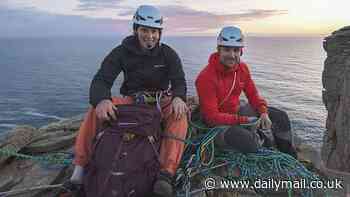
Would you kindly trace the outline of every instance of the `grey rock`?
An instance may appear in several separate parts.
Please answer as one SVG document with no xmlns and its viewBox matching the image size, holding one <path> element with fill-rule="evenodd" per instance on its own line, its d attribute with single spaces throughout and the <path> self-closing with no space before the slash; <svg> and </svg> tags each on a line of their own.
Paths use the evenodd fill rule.
<svg viewBox="0 0 350 197">
<path fill-rule="evenodd" d="M 323 100 L 328 111 L 328 115 L 326 125 L 327 130 L 323 138 L 322 159 L 327 167 L 347 172 L 350 172 L 350 134 L 349 130 L 350 126 L 350 56 L 344 56 L 343 52 L 350 49 L 350 26 L 341 29 L 335 32 L 329 37 L 326 38 L 325 49 L 328 55 L 325 61 L 324 69 L 322 79 L 324 89 L 323 94 Z"/>
<path fill-rule="evenodd" d="M 25 147 L 24 151 L 31 154 L 38 153 L 45 153 L 57 151 L 73 146 L 77 133 L 76 132 L 72 133 L 64 132 L 65 131 L 62 132 L 48 133 L 49 135 L 44 136 L 47 138 L 43 138 L 32 143 Z M 60 135 L 57 135 L 58 133 L 62 135 Z M 62 134 L 63 133 L 66 135 L 63 135 Z"/>
<path fill-rule="evenodd" d="M 11 176 L 6 179 L 2 180 L 0 180 L 0 192 L 3 192 L 8 190 L 22 181 L 22 177 L 14 178 L 16 177 Z"/>
<path fill-rule="evenodd" d="M 0 181 L 6 181 L 7 177 L 13 177 L 14 180 L 21 180 L 11 184 L 11 188 L 7 187 L 7 190 L 13 191 L 27 189 L 40 186 L 53 184 L 61 181 L 64 174 L 66 168 L 62 166 L 57 166 L 48 168 L 47 166 L 40 164 L 30 160 L 14 160 L 11 164 L 0 170 L 1 178 L 0 176 Z M 40 194 L 45 191 L 41 190 L 26 192 L 20 195 L 15 195 L 22 197 L 28 197 L 41 196 Z"/>
<path fill-rule="evenodd" d="M 322 95 L 324 103 L 328 112 L 326 123 L 326 131 L 323 139 L 323 143 L 321 153 L 321 170 L 330 177 L 342 177 L 346 184 L 349 185 L 348 194 L 350 195 L 350 143 L 350 25 L 334 32 L 324 40 L 324 48 L 327 53 L 327 57 L 324 63 L 324 69 L 322 77 L 323 91 Z"/>
<path fill-rule="evenodd" d="M 64 120 L 47 125 L 40 128 L 39 129 L 40 132 L 55 132 L 61 130 L 77 131 L 79 128 L 82 121 L 84 117 L 84 114 L 80 114 L 82 115 L 78 115 L 69 119 Z"/>
<path fill-rule="evenodd" d="M 0 145 L 1 150 L 10 151 L 16 153 L 32 142 L 32 141 L 37 133 L 37 129 L 33 127 L 29 126 L 19 126 L 10 131 L 10 133 Z M 6 160 L 10 158 L 11 157 L 5 154 L 0 154 L 0 167 L 4 164 Z"/>
</svg>

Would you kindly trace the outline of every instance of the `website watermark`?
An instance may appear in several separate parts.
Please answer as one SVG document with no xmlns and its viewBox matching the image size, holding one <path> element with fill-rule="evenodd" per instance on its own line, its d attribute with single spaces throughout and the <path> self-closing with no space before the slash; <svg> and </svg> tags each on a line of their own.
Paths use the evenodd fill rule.
<svg viewBox="0 0 350 197">
<path fill-rule="evenodd" d="M 204 180 L 204 185 L 207 190 L 218 189 L 265 189 L 277 191 L 287 189 L 344 189 L 343 185 L 342 180 L 337 179 L 324 181 L 320 180 L 313 180 L 309 181 L 305 179 L 293 180 L 288 180 L 272 179 L 274 178 L 268 179 L 257 179 L 253 181 L 247 180 L 231 180 L 223 179 L 217 180 L 213 178 L 208 178 Z"/>
</svg>

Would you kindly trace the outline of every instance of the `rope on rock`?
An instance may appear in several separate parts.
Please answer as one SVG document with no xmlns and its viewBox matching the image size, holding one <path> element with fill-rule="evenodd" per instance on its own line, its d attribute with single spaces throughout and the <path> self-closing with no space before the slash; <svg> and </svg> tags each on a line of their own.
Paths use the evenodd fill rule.
<svg viewBox="0 0 350 197">
<path fill-rule="evenodd" d="M 0 151 L 0 156 L 5 156 L 9 157 L 12 156 L 16 157 L 20 159 L 25 159 L 35 161 L 45 165 L 49 165 L 53 164 L 67 166 L 71 165 L 73 158 L 73 154 L 69 153 L 52 153 L 41 156 L 35 156 L 26 154 L 18 153 L 18 152 L 11 149 L 1 148 Z"/>
<path fill-rule="evenodd" d="M 190 121 L 187 140 L 179 139 L 185 143 L 185 149 L 180 166 L 177 172 L 176 180 L 177 196 L 190 196 L 196 193 L 205 191 L 205 189 L 199 188 L 191 191 L 193 180 L 196 175 L 207 176 L 214 176 L 214 170 L 224 166 L 228 169 L 227 175 L 223 178 L 230 180 L 249 180 L 253 182 L 258 179 L 264 180 L 273 178 L 276 180 L 296 180 L 305 179 L 307 183 L 314 180 L 320 180 L 320 178 L 305 168 L 300 162 L 289 155 L 280 152 L 265 148 L 260 148 L 257 153 L 244 154 L 235 152 L 231 150 L 215 150 L 214 140 L 217 135 L 230 127 L 224 126 L 209 128 L 199 121 L 195 123 Z M 52 153 L 40 156 L 36 156 L 23 154 L 10 149 L 1 148 L 0 151 L 0 156 L 13 156 L 22 159 L 32 160 L 47 165 L 55 164 L 57 165 L 68 166 L 72 164 L 73 154 L 69 153 Z M 313 191 L 304 189 L 301 194 L 304 197 L 309 197 L 313 196 Z M 234 170 L 238 167 L 240 171 L 240 176 L 235 176 Z M 292 189 L 288 189 L 288 197 L 292 196 Z M 9 196 L 2 192 L 0 197 Z M 244 125 L 248 127 L 253 125 Z M 193 134 L 197 131 L 197 135 Z"/>
</svg>

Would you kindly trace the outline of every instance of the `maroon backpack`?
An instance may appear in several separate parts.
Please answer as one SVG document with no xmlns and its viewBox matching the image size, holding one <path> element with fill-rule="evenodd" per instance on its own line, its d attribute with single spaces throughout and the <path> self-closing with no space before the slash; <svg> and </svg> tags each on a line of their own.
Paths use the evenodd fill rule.
<svg viewBox="0 0 350 197">
<path fill-rule="evenodd" d="M 86 197 L 136 197 L 151 196 L 151 194 L 155 180 L 158 175 L 160 166 L 159 160 L 160 138 L 161 127 L 160 126 L 161 116 L 156 107 L 143 104 L 132 104 L 130 105 L 118 105 L 117 116 L 117 120 L 110 123 L 109 126 L 97 132 L 96 138 L 93 147 L 93 151 L 91 159 L 87 167 L 87 173 L 84 177 L 84 188 Z"/>
</svg>

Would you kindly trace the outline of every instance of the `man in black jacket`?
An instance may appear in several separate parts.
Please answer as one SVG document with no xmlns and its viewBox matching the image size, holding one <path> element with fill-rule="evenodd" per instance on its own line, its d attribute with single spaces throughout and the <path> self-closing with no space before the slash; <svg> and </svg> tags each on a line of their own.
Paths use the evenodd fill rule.
<svg viewBox="0 0 350 197">
<path fill-rule="evenodd" d="M 186 83 L 181 61 L 176 52 L 166 44 L 160 42 L 163 20 L 159 10 L 152 6 L 140 6 L 135 13 L 133 20 L 133 35 L 126 37 L 122 42 L 122 44 L 113 49 L 105 58 L 100 68 L 92 81 L 90 89 L 90 103 L 92 106 L 86 116 L 80 128 L 76 142 L 75 151 L 76 155 L 74 160 L 75 168 L 70 181 L 77 183 L 81 182 L 84 169 L 84 166 L 88 163 L 88 159 L 91 152 L 91 142 L 96 133 L 96 122 L 112 120 L 118 118 L 115 112 L 117 104 L 129 104 L 135 102 L 135 96 L 144 93 L 152 95 L 156 94 L 161 95 L 159 106 L 161 108 L 165 130 L 169 135 L 184 139 L 186 135 L 188 125 L 186 115 L 187 109 L 186 102 Z M 171 196 L 172 190 L 171 181 L 180 162 L 184 146 L 183 142 L 170 138 L 165 138 L 162 142 L 160 153 L 161 169 L 161 174 L 154 186 L 154 192 L 161 196 Z M 112 97 L 111 93 L 111 89 L 116 78 L 122 71 L 124 75 L 124 80 L 120 90 L 123 97 Z"/>
</svg>

